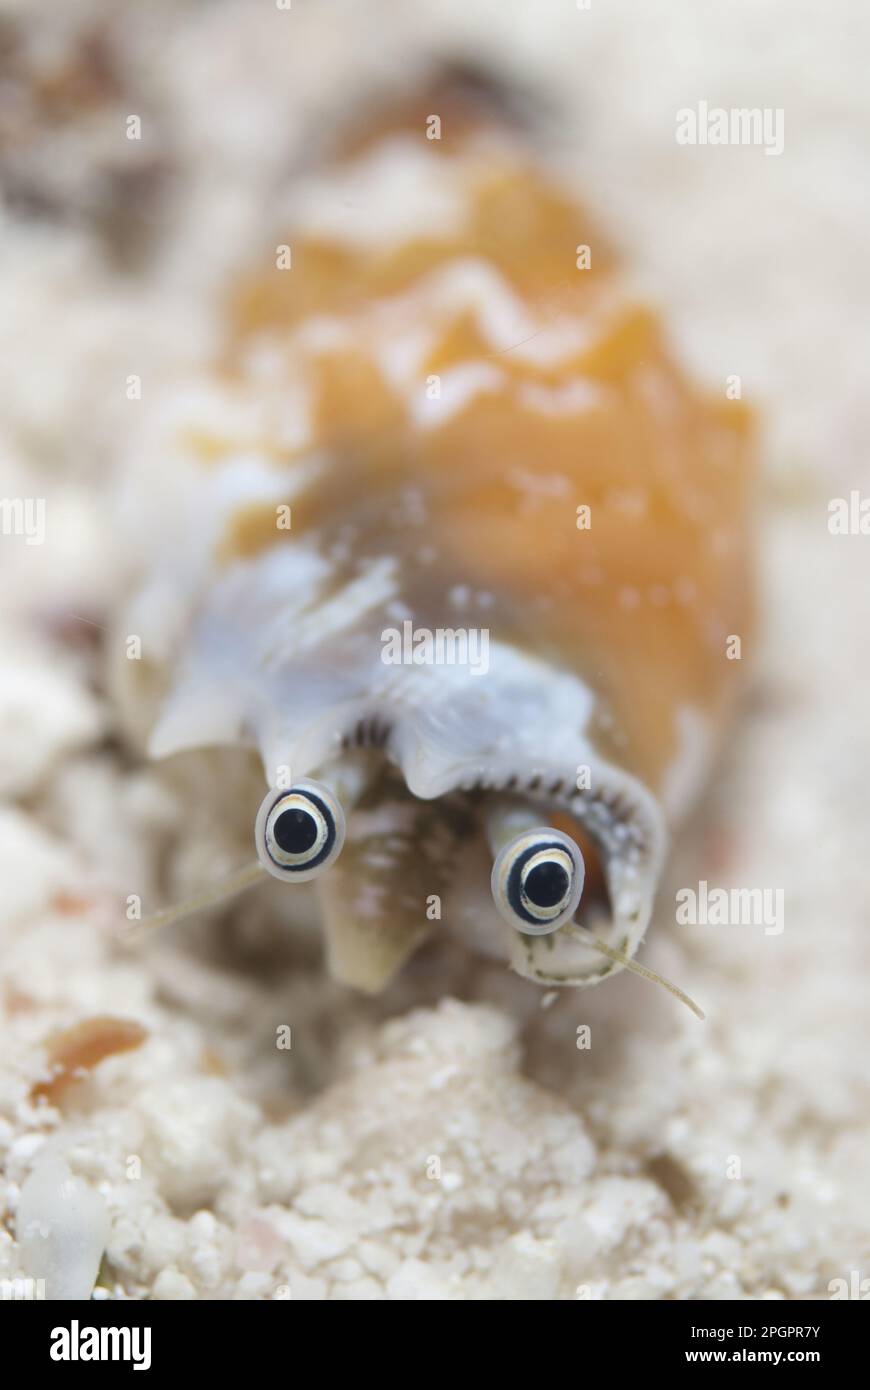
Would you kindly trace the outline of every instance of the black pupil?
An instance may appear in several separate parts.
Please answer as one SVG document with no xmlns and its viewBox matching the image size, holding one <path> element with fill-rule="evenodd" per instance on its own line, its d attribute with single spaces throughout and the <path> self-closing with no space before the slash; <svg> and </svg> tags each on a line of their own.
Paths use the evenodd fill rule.
<svg viewBox="0 0 870 1390">
<path fill-rule="evenodd" d="M 566 869 L 560 864 L 552 862 L 545 862 L 531 869 L 525 880 L 524 889 L 526 896 L 532 903 L 541 908 L 554 907 L 566 897 L 569 887 L 569 878 Z"/>
<path fill-rule="evenodd" d="M 317 822 L 310 813 L 299 810 L 286 810 L 277 817 L 273 829 L 273 836 L 280 848 L 286 853 L 294 855 L 304 854 L 314 845 L 318 832 Z"/>
</svg>

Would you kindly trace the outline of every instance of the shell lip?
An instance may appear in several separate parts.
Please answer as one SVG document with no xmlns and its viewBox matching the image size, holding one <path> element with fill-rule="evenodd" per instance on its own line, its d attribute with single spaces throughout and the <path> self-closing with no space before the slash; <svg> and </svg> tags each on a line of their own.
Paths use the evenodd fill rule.
<svg viewBox="0 0 870 1390">
<path fill-rule="evenodd" d="M 402 739 L 402 729 L 396 729 L 383 750 L 399 766 L 410 792 L 422 799 L 433 799 L 454 792 L 480 792 L 541 806 L 543 825 L 554 812 L 568 813 L 588 832 L 600 856 L 611 909 L 609 921 L 595 923 L 596 934 L 607 944 L 633 957 L 649 924 L 667 847 L 665 814 L 659 802 L 639 780 L 595 754 L 587 744 L 571 763 L 550 761 L 520 766 L 515 755 L 456 762 L 437 771 L 413 738 Z M 616 962 L 605 960 L 571 936 L 570 922 L 549 936 L 533 938 L 505 927 L 512 966 L 522 974 L 549 984 L 591 984 L 624 968 Z M 575 773 L 578 762 L 590 767 L 590 789 L 577 789 Z M 583 923 L 583 902 L 577 919 Z"/>
<path fill-rule="evenodd" d="M 303 744 L 297 745 L 293 767 L 310 776 L 347 751 L 370 749 L 397 767 L 412 797 L 429 802 L 454 793 L 483 793 L 541 806 L 543 825 L 551 814 L 563 812 L 577 820 L 593 841 L 600 856 L 611 910 L 609 919 L 595 921 L 595 932 L 605 943 L 633 957 L 641 943 L 650 920 L 667 845 L 665 812 L 657 798 L 634 776 L 599 756 L 587 740 L 575 738 L 561 759 L 533 760 L 514 750 L 470 758 L 430 735 L 411 712 L 385 709 L 382 702 L 352 700 L 307 730 Z M 570 923 L 545 938 L 524 937 L 505 923 L 508 955 L 514 970 L 547 984 L 593 984 L 623 968 L 571 938 Z M 589 768 L 589 789 L 576 787 L 577 765 Z M 578 920 L 585 926 L 581 901 Z"/>
</svg>

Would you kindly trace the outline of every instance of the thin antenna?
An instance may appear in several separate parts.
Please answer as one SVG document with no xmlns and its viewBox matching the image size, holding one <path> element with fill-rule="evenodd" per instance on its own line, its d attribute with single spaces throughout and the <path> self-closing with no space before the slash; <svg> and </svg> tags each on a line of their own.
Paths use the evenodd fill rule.
<svg viewBox="0 0 870 1390">
<path fill-rule="evenodd" d="M 705 1014 L 687 993 L 666 978 L 616 949 L 606 945 L 590 931 L 578 923 L 572 923 L 569 928 L 572 934 L 578 937 L 581 942 L 634 973 L 665 988 L 685 1005 L 703 1022 L 706 1018 Z"/>
<path fill-rule="evenodd" d="M 266 877 L 266 872 L 258 861 L 237 871 L 224 880 L 180 903 L 162 910 L 128 926 L 120 934 L 120 939 L 126 944 L 137 944 L 145 935 L 149 936 L 155 931 L 169 926 L 200 911 L 225 901 L 252 886 Z"/>
</svg>

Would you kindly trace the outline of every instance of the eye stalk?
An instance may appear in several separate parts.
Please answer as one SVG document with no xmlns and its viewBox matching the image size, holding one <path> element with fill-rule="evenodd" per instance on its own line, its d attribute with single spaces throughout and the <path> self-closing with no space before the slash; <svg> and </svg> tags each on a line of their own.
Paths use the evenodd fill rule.
<svg viewBox="0 0 870 1390">
<path fill-rule="evenodd" d="M 574 916 L 581 898 L 585 876 L 585 866 L 582 854 L 574 841 L 562 832 L 548 827 L 540 827 L 517 834 L 502 847 L 494 862 L 491 881 L 494 902 L 501 916 L 519 932 L 530 935 L 544 935 L 554 932 Z"/>
<path fill-rule="evenodd" d="M 303 883 L 316 878 L 335 862 L 343 846 L 345 834 L 345 818 L 339 803 L 330 790 L 320 783 L 305 779 L 288 789 L 279 791 L 272 789 L 263 800 L 257 816 L 255 831 L 255 842 L 260 865 L 273 876 L 285 882 Z"/>
</svg>

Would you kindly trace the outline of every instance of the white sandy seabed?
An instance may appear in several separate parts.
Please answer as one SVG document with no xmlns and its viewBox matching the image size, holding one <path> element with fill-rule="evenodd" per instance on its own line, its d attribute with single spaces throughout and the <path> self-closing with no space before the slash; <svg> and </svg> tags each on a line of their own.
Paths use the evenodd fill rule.
<svg viewBox="0 0 870 1390">
<path fill-rule="evenodd" d="M 870 104 L 864 70 L 870 15 L 859 3 L 605 4 L 428 4 L 411 18 L 400 6 L 215 4 L 143 6 L 69 3 L 42 28 L 6 3 L 4 24 L 25 27 L 24 71 L 39 76 L 96 24 L 115 56 L 115 82 L 61 133 L 38 115 L 3 143 L 5 259 L 0 278 L 0 493 L 46 497 L 53 522 L 44 548 L 4 540 L 0 694 L 0 1008 L 0 1278 L 45 1277 L 54 1293 L 142 1298 L 446 1299 L 827 1298 L 831 1279 L 870 1275 L 867 969 L 870 965 L 866 795 L 870 756 L 865 689 L 870 666 L 867 539 L 828 534 L 827 500 L 867 486 L 869 432 L 863 350 L 870 309 L 866 249 L 870 188 L 863 163 Z M 536 989 L 447 945 L 427 951 L 381 1001 L 354 998 L 324 977 L 316 936 L 287 929 L 269 892 L 227 921 L 189 926 L 134 957 L 115 943 L 118 906 L 134 884 L 151 901 L 200 881 L 205 864 L 238 862 L 239 848 L 196 760 L 185 773 L 140 765 L 113 737 L 113 712 L 99 685 L 99 624 L 110 623 L 122 565 L 107 529 L 105 497 L 134 432 L 123 382 L 137 371 L 148 389 L 208 349 L 212 289 L 257 240 L 306 132 L 361 74 L 390 76 L 409 41 L 486 51 L 559 96 L 565 168 L 612 228 L 641 284 L 666 304 L 683 355 L 714 385 L 735 371 L 764 412 L 767 473 L 760 544 L 762 619 L 750 696 L 700 828 L 679 850 L 661 901 L 696 879 L 785 890 L 785 931 L 776 937 L 752 927 L 679 933 L 666 906 L 644 958 L 691 989 L 709 1012 L 703 1026 L 666 996 L 628 977 L 543 1007 Z M 100 1014 L 138 1021 L 148 1035 L 50 1103 L 34 1099 L 51 1033 Z M 675 110 L 699 102 L 784 108 L 785 150 L 685 148 L 673 140 Z M 146 244 L 115 244 L 98 210 L 112 198 Z M 149 137 L 132 149 L 117 133 L 129 112 L 140 112 Z M 592 1050 L 575 1046 L 581 1024 L 592 1027 Z M 281 1025 L 292 1028 L 291 1051 L 274 1046 Z"/>
</svg>

